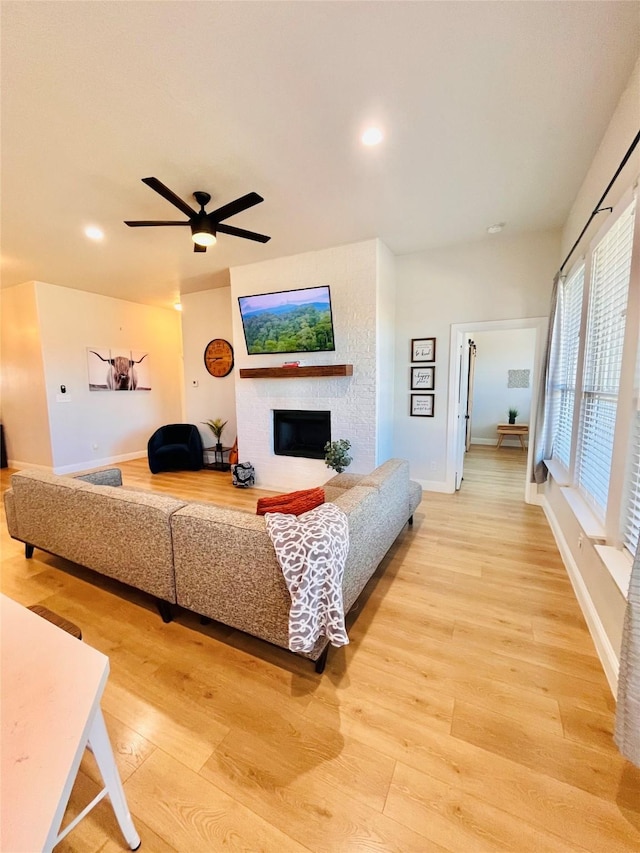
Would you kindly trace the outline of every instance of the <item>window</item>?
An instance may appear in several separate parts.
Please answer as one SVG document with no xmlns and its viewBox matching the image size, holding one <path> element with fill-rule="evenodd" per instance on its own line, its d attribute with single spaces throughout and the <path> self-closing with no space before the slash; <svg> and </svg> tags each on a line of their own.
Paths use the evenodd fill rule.
<svg viewBox="0 0 640 853">
<path fill-rule="evenodd" d="M 623 508 L 622 537 L 623 545 L 634 558 L 638 550 L 640 535 L 640 342 L 636 343 L 636 358 L 633 423 L 631 430 L 626 468 L 626 484 Z"/>
<path fill-rule="evenodd" d="M 630 552 L 633 558 L 636 554 L 640 537 L 640 409 L 636 409 L 629 458 L 628 476 L 624 511 L 623 532 L 623 539 L 624 545 Z"/>
<path fill-rule="evenodd" d="M 570 466 L 572 430 L 576 389 L 576 379 L 580 334 L 580 329 L 584 284 L 584 263 L 562 285 L 562 293 L 560 327 L 560 343 L 558 360 L 556 398 L 556 413 L 552 455 L 560 461 L 567 470 Z"/>
<path fill-rule="evenodd" d="M 635 205 L 635 201 L 619 217 L 593 251 L 586 340 L 584 350 L 584 366 L 579 434 L 576 461 L 576 482 L 582 494 L 591 504 L 599 517 L 604 520 L 607 508 L 623 349 L 632 252 Z"/>
<path fill-rule="evenodd" d="M 640 271 L 640 223 L 636 216 L 637 204 L 630 189 L 613 211 L 585 254 L 584 264 L 577 265 L 558 289 L 556 314 L 550 345 L 549 371 L 550 391 L 547 397 L 545 419 L 547 435 L 552 435 L 550 469 L 552 475 L 589 536 L 600 540 L 602 552 L 617 552 L 607 565 L 615 580 L 621 566 L 630 565 L 629 554 L 634 557 L 640 545 L 640 282 L 638 275 Z"/>
</svg>

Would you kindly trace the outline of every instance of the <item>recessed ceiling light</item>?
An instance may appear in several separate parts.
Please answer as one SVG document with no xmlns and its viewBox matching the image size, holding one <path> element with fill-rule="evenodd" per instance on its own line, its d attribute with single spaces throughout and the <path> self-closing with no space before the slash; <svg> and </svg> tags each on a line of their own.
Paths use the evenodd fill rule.
<svg viewBox="0 0 640 853">
<path fill-rule="evenodd" d="M 176 302 L 173 307 L 174 307 L 175 310 L 181 312 L 182 310 L 182 305 L 180 302 Z"/>
<path fill-rule="evenodd" d="M 97 241 L 104 239 L 104 233 L 101 229 L 96 226 L 87 226 L 84 230 L 85 235 L 90 239 Z"/>
<path fill-rule="evenodd" d="M 503 223 L 497 223 L 492 225 L 487 228 L 487 232 L 491 234 L 493 234 L 498 233 L 502 231 L 505 225 L 504 221 Z"/>
<path fill-rule="evenodd" d="M 361 138 L 362 143 L 367 146 L 374 146 L 378 144 L 382 141 L 383 137 L 383 133 L 380 129 L 375 127 L 371 127 L 366 130 L 363 134 Z"/>
</svg>

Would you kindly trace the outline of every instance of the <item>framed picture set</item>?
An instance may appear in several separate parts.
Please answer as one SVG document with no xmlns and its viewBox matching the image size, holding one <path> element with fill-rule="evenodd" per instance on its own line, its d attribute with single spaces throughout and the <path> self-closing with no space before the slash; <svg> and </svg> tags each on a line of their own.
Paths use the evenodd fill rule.
<svg viewBox="0 0 640 853">
<path fill-rule="evenodd" d="M 412 339 L 411 344 L 411 362 L 435 362 L 436 358 L 436 337 L 424 338 Z"/>
<path fill-rule="evenodd" d="M 411 398 L 410 415 L 418 417 L 434 417 L 434 394 L 411 394 Z"/>
<path fill-rule="evenodd" d="M 411 367 L 411 390 L 420 390 L 433 391 L 435 387 L 435 366 L 426 366 L 424 367 Z"/>
</svg>

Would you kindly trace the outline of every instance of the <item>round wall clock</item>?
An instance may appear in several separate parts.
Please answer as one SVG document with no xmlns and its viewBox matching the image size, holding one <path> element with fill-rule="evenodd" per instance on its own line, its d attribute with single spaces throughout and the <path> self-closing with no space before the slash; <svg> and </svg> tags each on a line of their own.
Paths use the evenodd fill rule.
<svg viewBox="0 0 640 853">
<path fill-rule="evenodd" d="M 218 338 L 210 341 L 205 348 L 204 355 L 204 361 L 206 368 L 211 375 L 218 378 L 226 376 L 230 373 L 234 365 L 234 356 L 233 349 L 230 343 L 223 339 Z"/>
</svg>

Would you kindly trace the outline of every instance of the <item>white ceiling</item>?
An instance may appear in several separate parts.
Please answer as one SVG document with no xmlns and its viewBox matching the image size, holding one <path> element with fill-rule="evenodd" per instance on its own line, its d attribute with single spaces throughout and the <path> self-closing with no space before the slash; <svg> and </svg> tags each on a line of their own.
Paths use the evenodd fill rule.
<svg viewBox="0 0 640 853">
<path fill-rule="evenodd" d="M 561 226 L 640 52 L 640 5 L 635 2 L 400 2 L 75 2 L 2 0 L 2 137 L 1 214 L 3 287 L 34 279 L 152 304 L 170 305 L 178 294 L 224 284 L 228 267 L 379 236 L 396 255 L 463 240 L 487 239 L 486 226 L 505 220 L 505 233 Z M 188 228 L 128 229 L 123 219 L 181 219 L 181 214 L 139 180 L 154 175 L 191 204 L 193 190 L 210 191 L 216 207 L 253 190 L 266 201 L 227 222 L 273 236 L 266 246 L 223 235 L 207 254 L 193 254 Z M 368 124 L 381 124 L 387 137 L 379 148 L 363 149 L 358 136 Z M 83 236 L 85 224 L 101 225 L 107 237 L 99 245 Z"/>
</svg>

